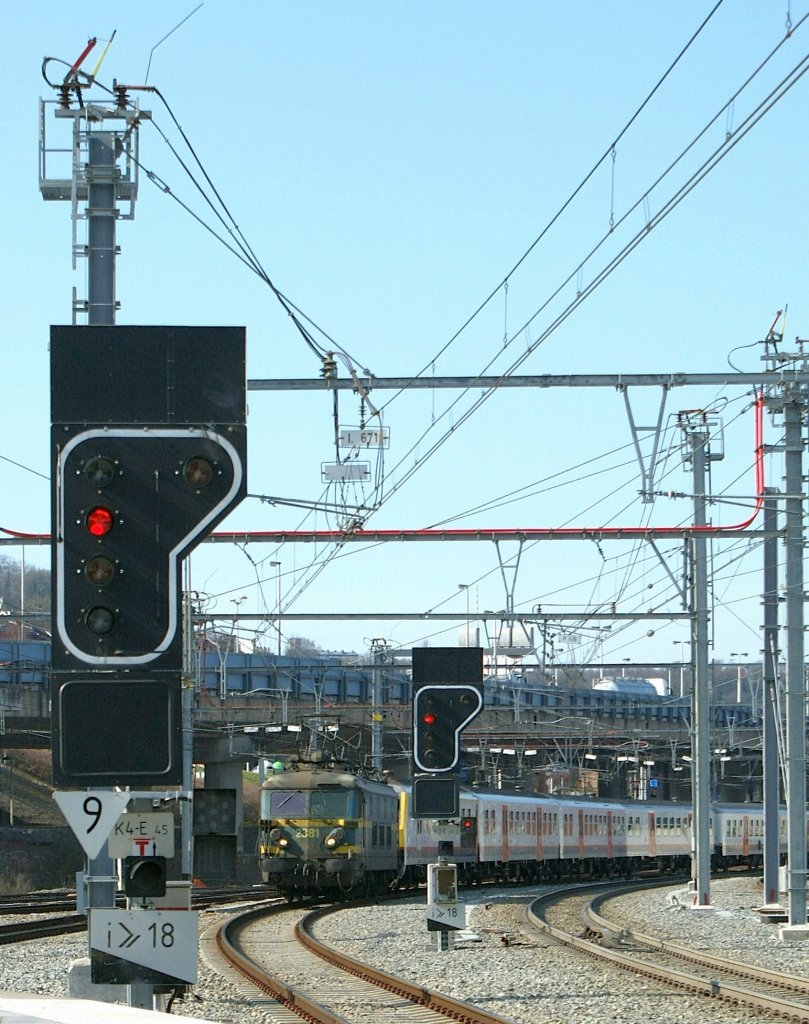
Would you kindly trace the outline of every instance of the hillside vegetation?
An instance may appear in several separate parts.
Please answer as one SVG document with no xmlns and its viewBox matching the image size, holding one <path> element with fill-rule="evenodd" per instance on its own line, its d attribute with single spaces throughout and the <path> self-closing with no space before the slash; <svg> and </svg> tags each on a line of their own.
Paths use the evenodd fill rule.
<svg viewBox="0 0 809 1024">
<path fill-rule="evenodd" d="M 51 754 L 49 750 L 15 750 L 5 752 L 9 760 L 0 764 L 0 825 L 8 825 L 11 791 L 13 782 L 14 810 L 14 824 L 19 827 L 32 826 L 51 826 L 62 827 L 66 824 L 52 796 L 54 788 L 51 782 Z M 258 820 L 259 791 L 257 774 L 245 771 L 242 776 L 244 818 L 245 824 L 256 824 Z"/>
</svg>

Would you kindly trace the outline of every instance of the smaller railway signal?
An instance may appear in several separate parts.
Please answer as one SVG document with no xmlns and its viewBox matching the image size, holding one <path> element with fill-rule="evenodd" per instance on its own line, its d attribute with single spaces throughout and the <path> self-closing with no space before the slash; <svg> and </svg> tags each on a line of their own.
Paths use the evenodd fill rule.
<svg viewBox="0 0 809 1024">
<path fill-rule="evenodd" d="M 166 892 L 166 858 L 161 856 L 129 856 L 123 860 L 123 883 L 125 895 L 131 898 L 138 898 L 164 896 Z"/>
<path fill-rule="evenodd" d="M 478 715 L 483 705 L 483 698 L 479 688 L 471 684 L 434 684 L 422 687 L 415 692 L 413 710 L 414 736 L 414 764 L 419 771 L 434 773 L 452 771 L 458 764 L 460 753 L 460 734 L 464 727 Z"/>
</svg>

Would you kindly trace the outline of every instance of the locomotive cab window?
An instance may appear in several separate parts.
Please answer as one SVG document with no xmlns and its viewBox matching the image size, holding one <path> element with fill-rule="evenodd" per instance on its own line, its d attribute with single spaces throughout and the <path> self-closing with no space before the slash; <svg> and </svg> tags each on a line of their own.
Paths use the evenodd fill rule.
<svg viewBox="0 0 809 1024">
<path fill-rule="evenodd" d="M 307 793 L 299 791 L 286 791 L 280 790 L 272 792 L 270 804 L 270 815 L 274 818 L 281 818 L 298 817 L 304 815 L 307 810 Z"/>
<path fill-rule="evenodd" d="M 320 817 L 348 818 L 358 816 L 357 805 L 357 793 L 340 790 L 331 791 L 324 789 L 311 791 L 311 802 L 310 811 L 313 816 Z"/>
</svg>

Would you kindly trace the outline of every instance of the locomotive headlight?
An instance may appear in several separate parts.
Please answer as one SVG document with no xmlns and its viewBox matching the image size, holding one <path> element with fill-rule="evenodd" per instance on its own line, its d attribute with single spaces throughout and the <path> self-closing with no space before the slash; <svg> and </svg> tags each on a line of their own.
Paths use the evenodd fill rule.
<svg viewBox="0 0 809 1024">
<path fill-rule="evenodd" d="M 280 828 L 273 828 L 269 834 L 269 839 L 270 843 L 279 846 L 283 848 L 287 846 L 289 842 L 289 838 L 285 834 Z"/>
<path fill-rule="evenodd" d="M 345 835 L 344 830 L 338 827 L 329 832 L 329 833 L 324 840 L 324 844 L 328 849 L 333 849 L 340 845 L 344 841 Z"/>
</svg>

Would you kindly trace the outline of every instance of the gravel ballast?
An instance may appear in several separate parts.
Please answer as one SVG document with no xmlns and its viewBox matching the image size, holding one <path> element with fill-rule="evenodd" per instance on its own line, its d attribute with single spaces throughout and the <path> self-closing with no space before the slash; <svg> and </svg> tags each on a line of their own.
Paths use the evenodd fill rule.
<svg viewBox="0 0 809 1024">
<path fill-rule="evenodd" d="M 521 1024 L 698 1024 L 713 1020 L 722 1024 L 767 1024 L 768 1016 L 678 991 L 586 960 L 534 933 L 525 920 L 524 905 L 539 889 L 489 889 L 464 893 L 469 931 L 457 933 L 453 950 L 434 951 L 426 925 L 423 899 L 347 911 L 323 919 L 317 926 L 317 936 L 356 958 L 485 1008 Z M 803 977 L 809 970 L 809 942 L 782 941 L 776 924 L 762 922 L 754 909 L 761 905 L 761 884 L 753 879 L 722 879 L 711 885 L 712 910 L 688 909 L 682 887 L 647 891 L 610 902 L 604 916 L 621 918 L 637 930 Z M 0 990 L 67 996 L 67 972 L 71 961 L 88 955 L 85 935 L 5 946 L 0 953 Z M 273 1024 L 271 1007 L 247 1005 L 242 989 L 214 973 L 202 959 L 195 995 L 173 1005 L 175 1015 L 239 1024 Z M 201 914 L 202 929 L 214 924 L 218 915 Z"/>
</svg>

